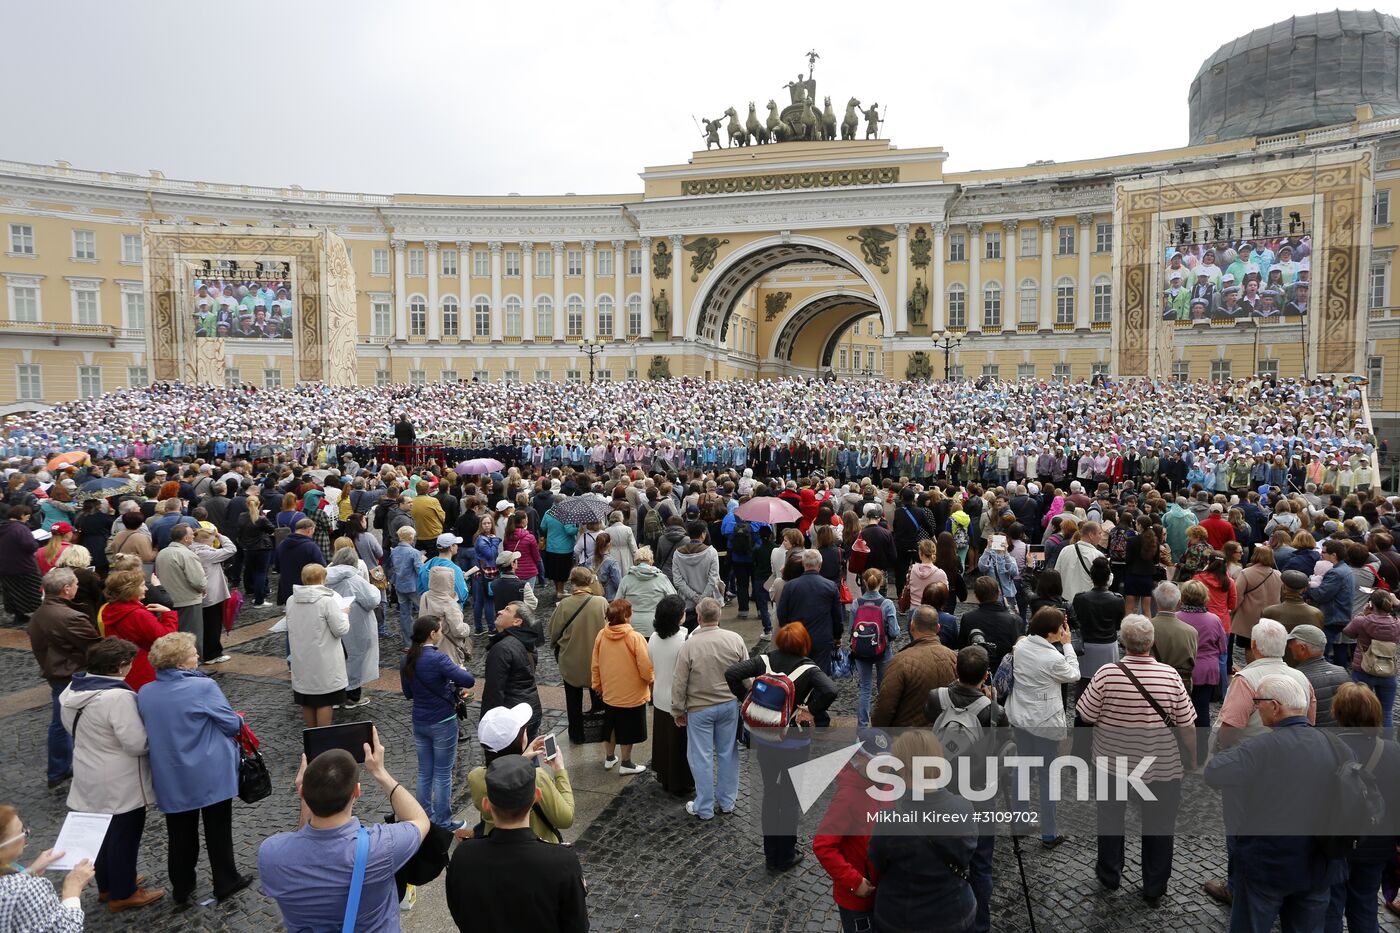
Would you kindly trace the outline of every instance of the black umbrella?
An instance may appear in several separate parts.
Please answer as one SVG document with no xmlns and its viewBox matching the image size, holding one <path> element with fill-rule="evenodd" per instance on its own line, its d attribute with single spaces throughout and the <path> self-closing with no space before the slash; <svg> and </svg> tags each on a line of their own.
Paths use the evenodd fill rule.
<svg viewBox="0 0 1400 933">
<path fill-rule="evenodd" d="M 140 492 L 142 488 L 135 479 L 128 477 L 102 477 L 87 481 L 81 485 L 75 498 L 79 501 L 97 498 L 105 498 L 127 493 L 133 493 Z"/>
<path fill-rule="evenodd" d="M 609 500 L 599 498 L 591 494 L 567 499 L 554 506 L 546 512 L 565 524 L 585 524 L 602 521 L 614 508 Z"/>
</svg>

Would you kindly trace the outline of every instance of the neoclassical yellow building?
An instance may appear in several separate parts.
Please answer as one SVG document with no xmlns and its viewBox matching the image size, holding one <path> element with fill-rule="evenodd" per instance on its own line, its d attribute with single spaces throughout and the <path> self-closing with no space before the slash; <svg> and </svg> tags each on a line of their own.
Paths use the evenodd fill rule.
<svg viewBox="0 0 1400 933">
<path fill-rule="evenodd" d="M 589 379 L 649 378 L 665 374 L 720 379 L 813 375 L 1088 379 L 1098 373 L 1184 379 L 1355 372 L 1368 377 L 1373 411 L 1382 423 L 1400 417 L 1400 311 L 1392 302 L 1392 264 L 1399 237 L 1390 208 L 1400 186 L 1400 116 L 1379 116 L 1363 101 L 1346 122 L 1269 135 L 1216 138 L 1178 149 L 978 171 L 945 172 L 941 147 L 899 148 L 881 139 L 828 139 L 714 148 L 641 172 L 641 191 L 624 194 L 547 197 L 345 193 L 198 181 L 0 161 L 0 277 L 0 411 L 14 411 L 159 379 L 200 378 L 273 386 L 310 378 L 342 383 Z M 1312 307 L 1302 316 L 1182 319 L 1162 312 L 1172 253 L 1198 242 L 1244 238 L 1304 230 L 1311 238 Z M 289 340 L 197 333 L 197 291 L 228 259 L 280 269 L 289 282 Z"/>
</svg>

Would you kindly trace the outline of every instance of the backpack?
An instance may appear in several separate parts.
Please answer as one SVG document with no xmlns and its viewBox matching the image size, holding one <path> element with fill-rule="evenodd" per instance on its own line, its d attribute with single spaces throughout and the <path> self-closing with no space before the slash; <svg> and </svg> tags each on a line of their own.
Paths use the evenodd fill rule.
<svg viewBox="0 0 1400 933">
<path fill-rule="evenodd" d="M 848 570 L 852 573 L 858 575 L 866 569 L 870 552 L 869 545 L 862 536 L 857 536 L 856 540 L 852 543 L 850 555 L 848 561 Z"/>
<path fill-rule="evenodd" d="M 1393 641 L 1388 641 L 1372 639 L 1361 658 L 1361 670 L 1370 676 L 1384 678 L 1394 678 L 1397 674 L 1397 643 Z"/>
<path fill-rule="evenodd" d="M 731 536 L 730 551 L 737 554 L 750 555 L 753 549 L 752 527 L 748 521 L 743 519 L 736 519 L 735 527 Z"/>
<path fill-rule="evenodd" d="M 1339 830 L 1338 835 L 1318 835 L 1313 838 L 1326 858 L 1345 858 L 1353 853 L 1360 838 L 1373 834 L 1384 823 L 1385 803 L 1373 771 L 1383 752 L 1383 744 L 1377 739 L 1372 753 L 1365 764 L 1355 759 L 1342 741 L 1329 733 L 1323 732 L 1338 762 L 1331 778 L 1331 790 L 1327 797 L 1330 803 L 1321 825 Z"/>
<path fill-rule="evenodd" d="M 1108 544 L 1108 552 L 1110 560 L 1115 563 L 1126 563 L 1129 543 L 1129 536 L 1127 530 L 1122 527 L 1116 527 L 1109 533 Z"/>
<path fill-rule="evenodd" d="M 969 547 L 970 541 L 968 531 L 968 527 L 951 519 L 950 522 L 954 544 L 957 549 L 961 550 Z"/>
<path fill-rule="evenodd" d="M 993 702 L 984 695 L 965 707 L 959 707 L 952 703 L 948 687 L 939 687 L 937 693 L 941 712 L 933 724 L 933 730 L 943 747 L 945 759 L 949 760 L 971 754 L 982 741 L 984 729 L 978 714 Z"/>
<path fill-rule="evenodd" d="M 855 613 L 851 633 L 851 654 L 859 660 L 873 661 L 883 657 L 888 649 L 887 634 L 881 600 L 860 599 Z"/>
<path fill-rule="evenodd" d="M 664 529 L 664 524 L 658 506 L 648 508 L 643 524 L 643 536 L 648 543 L 653 544 L 659 539 Z"/>
<path fill-rule="evenodd" d="M 764 673 L 755 678 L 752 686 L 740 709 L 740 718 L 749 729 L 771 734 L 776 730 L 779 738 L 785 732 L 796 708 L 796 690 L 795 683 L 806 671 L 816 668 L 814 664 L 803 664 L 789 674 L 773 671 L 769 657 L 765 654 L 760 656 L 764 665 Z"/>
</svg>

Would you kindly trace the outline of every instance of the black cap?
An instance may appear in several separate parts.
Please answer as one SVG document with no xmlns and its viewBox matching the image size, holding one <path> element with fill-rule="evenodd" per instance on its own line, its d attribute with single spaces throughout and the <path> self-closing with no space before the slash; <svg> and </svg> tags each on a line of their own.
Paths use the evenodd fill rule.
<svg viewBox="0 0 1400 933">
<path fill-rule="evenodd" d="M 509 811 L 523 810 L 534 804 L 536 783 L 535 769 L 531 762 L 521 755 L 506 755 L 496 759 L 488 766 L 486 776 L 487 797 L 494 809 Z"/>
</svg>

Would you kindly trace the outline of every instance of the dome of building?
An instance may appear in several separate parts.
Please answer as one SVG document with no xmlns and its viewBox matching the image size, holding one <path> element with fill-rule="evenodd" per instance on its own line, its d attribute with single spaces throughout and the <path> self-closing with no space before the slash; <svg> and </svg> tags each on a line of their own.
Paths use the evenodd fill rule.
<svg viewBox="0 0 1400 933">
<path fill-rule="evenodd" d="M 1337 11 L 1290 18 L 1224 44 L 1202 65 L 1189 90 L 1191 145 L 1212 141 L 1278 134 L 1353 121 L 1359 104 L 1369 105 L 1374 116 L 1400 114 L 1400 19 L 1374 11 Z"/>
</svg>

